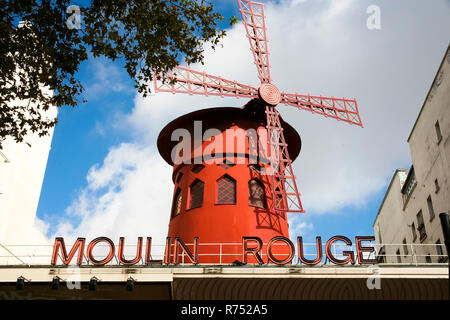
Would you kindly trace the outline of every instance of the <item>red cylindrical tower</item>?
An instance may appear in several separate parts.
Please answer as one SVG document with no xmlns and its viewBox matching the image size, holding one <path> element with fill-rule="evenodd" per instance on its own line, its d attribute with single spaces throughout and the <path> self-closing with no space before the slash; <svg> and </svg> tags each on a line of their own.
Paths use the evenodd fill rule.
<svg viewBox="0 0 450 320">
<path fill-rule="evenodd" d="M 178 237 L 185 243 L 193 243 L 196 236 L 199 240 L 199 263 L 229 263 L 242 258 L 242 237 L 259 237 L 265 245 L 275 236 L 289 237 L 287 215 L 272 210 L 272 195 L 270 191 L 270 175 L 265 174 L 269 166 L 266 153 L 267 146 L 264 109 L 260 107 L 257 100 L 252 100 L 242 108 L 214 108 L 201 110 L 184 115 L 170 122 L 161 132 L 158 138 L 158 150 L 167 163 L 173 166 L 173 180 L 174 184 L 173 199 L 168 235 L 172 240 Z M 299 155 L 301 144 L 300 136 L 290 125 L 282 120 L 282 125 L 292 161 Z M 282 246 L 274 247 L 273 253 L 286 252 L 286 248 Z M 263 260 L 267 261 L 267 257 L 263 255 Z M 249 257 L 249 263 L 254 261 Z"/>
</svg>

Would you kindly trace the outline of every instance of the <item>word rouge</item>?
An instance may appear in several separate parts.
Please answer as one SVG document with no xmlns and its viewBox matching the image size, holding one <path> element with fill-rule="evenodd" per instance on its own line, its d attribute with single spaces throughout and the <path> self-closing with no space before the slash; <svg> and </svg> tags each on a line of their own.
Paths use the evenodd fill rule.
<svg viewBox="0 0 450 320">
<path fill-rule="evenodd" d="M 78 250 L 77 264 L 81 266 L 85 255 L 90 265 L 103 266 L 109 263 L 115 256 L 115 246 L 112 240 L 106 237 L 99 237 L 91 241 L 88 245 L 84 255 L 84 251 L 86 240 L 78 237 L 68 254 L 63 237 L 56 237 L 54 242 L 51 264 L 57 265 L 58 255 L 64 265 L 69 265 L 77 252 Z M 125 238 L 120 236 L 117 254 L 118 263 L 127 266 L 135 265 L 142 260 L 145 265 L 154 264 L 162 264 L 166 265 L 179 263 L 179 258 L 183 251 L 191 263 L 195 264 L 199 263 L 198 237 L 194 238 L 193 248 L 192 253 L 184 242 L 179 238 L 175 238 L 173 244 L 171 238 L 167 237 L 166 242 L 166 246 L 163 260 L 152 260 L 151 253 L 152 237 L 147 237 L 146 242 L 145 255 L 142 254 L 143 244 L 143 237 L 138 237 L 136 254 L 133 259 L 126 259 L 124 255 Z M 267 263 L 274 263 L 280 265 L 291 263 L 295 253 L 295 247 L 291 240 L 285 237 L 278 236 L 271 239 L 266 245 Z M 351 240 L 344 236 L 337 235 L 332 237 L 326 242 L 325 249 L 326 258 L 333 263 L 338 265 L 342 265 L 350 263 L 355 265 L 356 261 L 354 251 L 342 251 L 341 255 L 347 257 L 344 259 L 338 259 L 331 251 L 331 247 L 335 242 L 340 241 L 344 242 L 346 246 L 352 246 Z M 242 263 L 247 264 L 249 255 L 255 259 L 258 264 L 264 264 L 261 254 L 263 243 L 261 239 L 257 237 L 242 237 Z M 362 246 L 362 241 L 373 241 L 376 239 L 372 236 L 355 236 L 356 255 L 360 264 L 376 264 L 378 260 L 374 259 L 363 258 L 363 253 L 370 254 L 375 253 L 375 247 Z M 316 236 L 316 259 L 312 260 L 305 258 L 302 236 L 297 238 L 298 258 L 301 263 L 308 265 L 315 265 L 321 262 L 323 257 L 321 236 Z M 110 248 L 108 253 L 104 259 L 100 260 L 94 259 L 93 250 L 95 246 L 103 242 Z M 273 249 L 274 243 L 287 249 L 287 257 L 283 259 L 276 258 Z M 173 254 L 171 251 L 172 246 L 174 246 Z"/>
</svg>

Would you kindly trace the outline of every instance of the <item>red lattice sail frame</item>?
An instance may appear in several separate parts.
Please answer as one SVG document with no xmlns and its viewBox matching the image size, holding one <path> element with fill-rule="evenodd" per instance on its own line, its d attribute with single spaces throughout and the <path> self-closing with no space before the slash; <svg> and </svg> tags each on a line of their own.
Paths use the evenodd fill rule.
<svg viewBox="0 0 450 320">
<path fill-rule="evenodd" d="M 249 98 L 258 98 L 258 90 L 254 87 L 241 84 L 235 81 L 227 80 L 223 78 L 207 74 L 203 72 L 196 71 L 187 67 L 177 66 L 166 75 L 159 74 L 154 77 L 155 92 L 187 93 L 192 95 L 196 94 L 208 96 L 213 95 L 224 97 L 229 96 Z M 162 80 L 159 82 L 156 80 Z"/>
<path fill-rule="evenodd" d="M 272 209 L 278 212 L 304 212 L 292 167 L 292 162 L 289 156 L 287 145 L 276 106 L 280 103 L 327 117 L 363 127 L 356 99 L 340 98 L 281 92 L 272 84 L 267 36 L 267 31 L 263 3 L 245 0 L 238 0 L 243 22 L 261 84 L 258 88 L 198 71 L 182 66 L 177 66 L 167 74 L 154 74 L 155 92 L 163 92 L 197 94 L 208 96 L 212 95 L 224 97 L 229 96 L 259 99 L 266 110 L 266 126 L 269 138 L 267 147 L 269 151 L 271 168 L 271 179 Z"/>
<path fill-rule="evenodd" d="M 264 11 L 264 5 L 261 3 L 249 1 L 238 1 L 243 20 L 248 38 L 250 43 L 250 47 L 254 57 L 255 64 L 258 70 L 258 73 L 261 83 L 271 83 L 269 56 Z"/>
</svg>

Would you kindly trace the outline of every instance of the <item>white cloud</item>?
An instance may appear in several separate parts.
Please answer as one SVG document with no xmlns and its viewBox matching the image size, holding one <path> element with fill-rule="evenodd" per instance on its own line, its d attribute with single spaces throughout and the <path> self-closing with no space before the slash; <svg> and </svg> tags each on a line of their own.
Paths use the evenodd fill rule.
<svg viewBox="0 0 450 320">
<path fill-rule="evenodd" d="M 308 231 L 309 232 L 314 229 L 313 223 L 305 221 L 302 221 L 304 217 L 297 215 L 299 214 L 290 214 L 289 217 L 290 224 L 289 233 L 292 236 L 303 236 L 305 239 L 308 235 Z"/>
<path fill-rule="evenodd" d="M 92 167 L 87 177 L 88 185 L 80 194 L 78 198 L 65 212 L 65 219 L 61 220 L 54 232 L 55 236 L 64 236 L 71 239 L 81 236 L 91 239 L 100 236 L 107 236 L 117 241 L 121 235 L 134 244 L 139 236 L 145 237 L 152 236 L 161 243 L 167 234 L 167 229 L 172 192 L 171 173 L 171 167 L 163 162 L 154 148 L 146 148 L 133 144 L 124 143 L 110 150 L 103 163 Z M 74 227 L 74 220 L 80 222 Z"/>
<path fill-rule="evenodd" d="M 103 58 L 95 58 L 91 57 L 92 61 L 89 61 L 89 66 L 91 77 L 86 88 L 86 92 L 88 100 L 95 100 L 99 98 L 103 98 L 105 94 L 112 92 L 130 92 L 130 88 L 124 81 L 123 74 L 117 65 Z"/>
<path fill-rule="evenodd" d="M 308 213 L 328 213 L 350 206 L 363 206 L 373 194 L 382 190 L 395 167 L 409 165 L 409 152 L 406 140 L 448 41 L 444 36 L 428 36 L 450 28 L 450 22 L 442 17 L 448 16 L 448 7 L 442 2 L 435 2 L 433 7 L 421 2 L 400 2 L 379 1 L 383 11 L 382 30 L 371 31 L 366 28 L 366 9 L 370 2 L 338 1 L 294 1 L 276 4 L 270 2 L 266 8 L 272 75 L 274 82 L 282 91 L 352 97 L 357 97 L 365 129 L 360 128 L 283 105 L 278 106 L 282 115 L 301 135 L 303 144 L 301 153 L 294 166 L 304 206 Z M 160 159 L 156 147 L 157 134 L 167 122 L 190 111 L 216 106 L 230 106 L 241 107 L 248 100 L 242 99 L 165 94 L 161 93 L 144 99 L 136 95 L 134 109 L 126 118 L 126 123 L 135 134 L 135 144 L 122 144 L 111 150 L 101 166 L 93 166 L 88 175 L 88 187 L 81 192 L 78 200 L 67 210 L 68 220 L 59 225 L 58 234 L 96 236 L 105 235 L 117 238 L 121 235 L 138 236 L 154 236 L 160 244 L 166 235 L 173 190 L 171 179 L 171 168 Z M 258 87 L 258 80 L 243 27 L 238 25 L 229 31 L 223 48 L 205 54 L 205 66 L 193 68 Z M 294 219 L 291 228 L 295 234 L 312 228 L 312 223 Z M 76 213 L 81 222 L 75 228 L 70 221 Z M 421 21 L 415 20 L 420 12 Z"/>
<path fill-rule="evenodd" d="M 305 2 L 307 0 L 292 0 L 290 6 L 292 7 L 296 6 Z"/>
<path fill-rule="evenodd" d="M 50 227 L 50 223 L 47 222 L 37 217 L 35 217 L 34 225 L 37 229 L 40 232 L 45 235 L 46 234 L 48 233 Z"/>
</svg>

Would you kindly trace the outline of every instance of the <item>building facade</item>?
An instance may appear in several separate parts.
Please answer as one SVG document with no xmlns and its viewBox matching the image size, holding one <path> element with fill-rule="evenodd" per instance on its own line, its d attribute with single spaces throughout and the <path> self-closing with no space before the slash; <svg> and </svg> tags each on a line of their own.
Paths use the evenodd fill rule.
<svg viewBox="0 0 450 320">
<path fill-rule="evenodd" d="M 400 262 L 437 263 L 446 261 L 446 252 L 443 233 L 439 217 L 440 213 L 450 213 L 450 47 L 449 45 L 441 63 L 408 139 L 412 161 L 412 165 L 409 170 L 401 169 L 396 170 L 373 225 L 378 249 L 379 259 L 388 262 Z"/>
<path fill-rule="evenodd" d="M 0 264 L 15 264 L 20 263 L 20 255 L 35 255 L 37 260 L 43 252 L 39 245 L 47 245 L 51 244 L 42 232 L 35 226 L 35 219 L 52 139 L 53 128 L 48 136 L 40 137 L 36 133 L 29 132 L 22 143 L 18 143 L 13 139 L 9 137 L 3 142 L 0 151 Z M 57 107 L 46 110 L 45 117 L 54 118 L 57 114 Z M 18 258 L 9 258 L 11 253 Z"/>
</svg>

